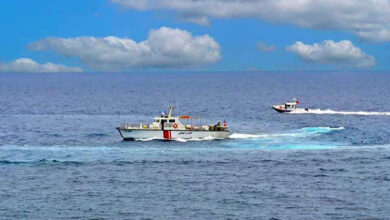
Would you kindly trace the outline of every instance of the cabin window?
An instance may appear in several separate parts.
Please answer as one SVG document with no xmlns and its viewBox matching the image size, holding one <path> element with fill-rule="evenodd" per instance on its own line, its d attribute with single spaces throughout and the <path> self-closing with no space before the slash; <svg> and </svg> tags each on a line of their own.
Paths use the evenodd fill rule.
<svg viewBox="0 0 390 220">
<path fill-rule="evenodd" d="M 174 119 L 170 119 L 169 121 L 170 123 L 174 123 L 176 121 Z"/>
<path fill-rule="evenodd" d="M 162 119 L 161 122 L 165 122 L 164 123 L 168 121 L 166 119 Z"/>
<path fill-rule="evenodd" d="M 159 123 L 159 119 L 155 119 L 154 122 Z"/>
</svg>

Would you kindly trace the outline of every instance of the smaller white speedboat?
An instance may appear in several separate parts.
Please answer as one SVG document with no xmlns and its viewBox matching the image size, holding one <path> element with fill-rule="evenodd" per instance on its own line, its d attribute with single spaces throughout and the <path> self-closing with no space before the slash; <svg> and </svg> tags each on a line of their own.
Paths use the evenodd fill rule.
<svg viewBox="0 0 390 220">
<path fill-rule="evenodd" d="M 273 109 L 280 113 L 287 113 L 292 112 L 298 110 L 310 111 L 309 110 L 308 108 L 297 108 L 297 106 L 299 103 L 299 101 L 295 98 L 294 97 L 293 101 L 287 102 L 283 105 L 275 105 L 271 106 Z"/>
</svg>

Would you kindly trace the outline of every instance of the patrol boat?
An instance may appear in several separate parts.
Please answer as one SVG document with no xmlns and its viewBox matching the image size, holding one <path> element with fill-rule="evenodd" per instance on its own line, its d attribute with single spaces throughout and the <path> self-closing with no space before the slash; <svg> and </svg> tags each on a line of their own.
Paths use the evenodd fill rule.
<svg viewBox="0 0 390 220">
<path fill-rule="evenodd" d="M 183 139 L 214 139 L 212 138 L 220 139 L 229 138 L 230 133 L 225 120 L 222 126 L 220 121 L 214 125 L 200 125 L 200 123 L 197 123 L 197 125 L 187 124 L 183 124 L 180 120 L 188 120 L 200 122 L 200 117 L 192 117 L 188 115 L 178 116 L 173 115 L 173 111 L 174 107 L 170 106 L 168 114 L 161 112 L 160 116 L 154 118 L 153 122 L 150 124 L 138 123 L 134 124 L 132 123 L 122 123 L 121 126 L 116 128 L 119 132 L 123 140 L 131 140 L 154 139 L 168 140 Z"/>
<path fill-rule="evenodd" d="M 299 103 L 299 101 L 295 98 L 294 97 L 293 101 L 287 102 L 283 105 L 277 105 L 271 106 L 273 109 L 280 113 L 287 113 L 292 112 L 298 110 L 302 110 L 309 111 L 309 109 L 307 108 L 297 108 L 297 106 Z"/>
</svg>

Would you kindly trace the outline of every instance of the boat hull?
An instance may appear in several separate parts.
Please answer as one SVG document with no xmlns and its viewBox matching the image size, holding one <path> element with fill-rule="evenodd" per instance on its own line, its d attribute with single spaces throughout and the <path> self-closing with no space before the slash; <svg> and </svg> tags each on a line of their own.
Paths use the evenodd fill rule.
<svg viewBox="0 0 390 220">
<path fill-rule="evenodd" d="M 288 109 L 282 108 L 279 106 L 272 106 L 272 108 L 276 111 L 280 113 L 286 113 L 294 111 L 292 109 Z"/>
<path fill-rule="evenodd" d="M 280 113 L 289 113 L 295 111 L 307 111 L 308 113 L 309 109 L 307 108 L 302 108 L 290 109 L 280 108 L 280 106 L 272 106 L 272 108 L 276 111 Z"/>
<path fill-rule="evenodd" d="M 209 138 L 224 139 L 229 137 L 230 133 L 229 131 L 201 131 L 179 130 L 157 130 L 135 129 L 131 129 L 117 128 L 124 141 L 131 140 L 154 139 L 164 140 L 185 139 L 205 139 Z"/>
</svg>

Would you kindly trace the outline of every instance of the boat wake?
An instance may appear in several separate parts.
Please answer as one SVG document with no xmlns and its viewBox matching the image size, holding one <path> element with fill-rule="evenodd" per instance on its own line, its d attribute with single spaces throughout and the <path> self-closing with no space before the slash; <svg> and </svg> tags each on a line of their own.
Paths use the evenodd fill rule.
<svg viewBox="0 0 390 220">
<path fill-rule="evenodd" d="M 264 134 L 250 134 L 234 133 L 228 137 L 231 139 L 260 139 L 278 137 L 301 137 L 305 136 L 331 132 L 346 129 L 343 127 L 307 127 L 305 128 L 299 129 L 295 131 L 284 133 Z"/>
<path fill-rule="evenodd" d="M 289 114 L 333 114 L 348 115 L 352 115 L 371 116 L 390 116 L 390 112 L 375 112 L 357 111 L 336 111 L 328 109 L 327 110 L 315 109 L 309 109 L 308 111 L 304 109 L 297 109 L 293 111 L 288 113 Z"/>
<path fill-rule="evenodd" d="M 313 140 L 312 137 L 313 137 L 330 133 L 346 129 L 343 127 L 307 127 L 300 129 L 294 130 L 284 133 L 258 134 L 249 134 L 235 133 L 230 136 L 231 141 L 223 144 L 228 147 L 250 149 L 265 149 L 269 150 L 276 149 L 328 149 L 337 148 L 341 143 L 329 143 L 322 141 L 321 142 Z"/>
<path fill-rule="evenodd" d="M 304 128 L 284 133 L 256 134 L 252 134 L 234 133 L 229 136 L 229 139 L 255 139 L 272 140 L 276 140 L 276 138 L 285 138 L 304 137 L 314 135 L 322 134 L 345 129 L 344 127 L 306 127 Z M 210 136 L 204 138 L 182 139 L 183 138 L 171 139 L 168 141 L 185 142 L 190 142 L 205 141 L 216 140 L 220 139 Z M 145 138 L 143 139 L 135 139 L 135 141 L 140 141 L 144 142 L 153 141 L 166 141 L 165 139 L 159 138 Z"/>
<path fill-rule="evenodd" d="M 182 139 L 180 138 L 176 139 L 172 139 L 173 141 L 182 142 L 191 142 L 192 140 L 192 142 L 196 141 L 194 142 L 199 141 L 207 141 L 219 139 L 211 136 L 208 136 L 204 138 L 199 139 L 201 138 L 186 139 Z"/>
</svg>

